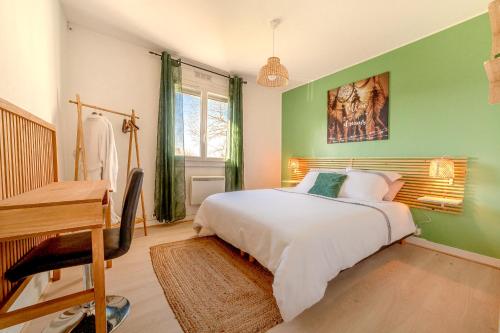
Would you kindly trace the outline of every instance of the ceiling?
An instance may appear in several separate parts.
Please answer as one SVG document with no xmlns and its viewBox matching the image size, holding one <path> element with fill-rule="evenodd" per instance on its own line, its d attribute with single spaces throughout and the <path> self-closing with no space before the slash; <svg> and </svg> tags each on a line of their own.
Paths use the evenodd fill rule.
<svg viewBox="0 0 500 333">
<path fill-rule="evenodd" d="M 79 24 L 100 32 L 127 39 L 158 51 L 165 49 L 180 56 L 228 72 L 254 78 L 260 68 L 272 54 L 272 31 L 268 22 L 275 17 L 282 18 L 282 23 L 276 31 L 276 53 L 290 72 L 291 87 L 319 78 L 401 46 L 485 12 L 490 0 L 420 0 L 416 1 L 402 0 L 308 0 L 156 0 L 61 0 L 65 14 L 70 22 Z"/>
</svg>

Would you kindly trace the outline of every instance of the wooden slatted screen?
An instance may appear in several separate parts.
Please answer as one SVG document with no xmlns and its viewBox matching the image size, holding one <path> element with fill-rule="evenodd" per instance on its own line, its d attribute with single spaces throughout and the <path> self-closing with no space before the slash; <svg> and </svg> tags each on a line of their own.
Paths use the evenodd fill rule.
<svg viewBox="0 0 500 333">
<path fill-rule="evenodd" d="M 41 187 L 58 179 L 56 131 L 53 125 L 38 118 L 16 106 L 0 98 L 0 200 L 5 199 Z M 0 313 L 7 311 L 22 288 L 27 284 L 28 280 L 13 284 L 3 278 L 4 272 L 31 249 L 48 237 L 44 236 L 0 243 Z"/>
<path fill-rule="evenodd" d="M 457 214 L 461 213 L 463 209 L 463 205 L 456 206 L 435 204 L 418 201 L 417 198 L 424 196 L 444 197 L 458 199 L 463 199 L 467 174 L 467 158 L 451 158 L 455 164 L 455 176 L 453 184 L 449 184 L 448 180 L 432 178 L 428 176 L 430 162 L 434 157 L 426 158 L 296 158 L 299 163 L 298 169 L 291 173 L 292 180 L 301 180 L 310 169 L 319 168 L 344 168 L 351 167 L 355 169 L 368 170 L 379 170 L 394 171 L 400 173 L 403 177 L 405 184 L 394 200 L 404 203 L 411 207 L 437 211 L 448 213 Z"/>
</svg>

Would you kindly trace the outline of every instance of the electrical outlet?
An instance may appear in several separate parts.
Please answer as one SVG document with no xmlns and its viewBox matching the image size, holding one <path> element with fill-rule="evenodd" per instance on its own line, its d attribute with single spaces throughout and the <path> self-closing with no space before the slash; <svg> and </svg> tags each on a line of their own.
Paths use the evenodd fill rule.
<svg viewBox="0 0 500 333">
<path fill-rule="evenodd" d="M 422 232 L 421 228 L 419 227 L 417 227 L 415 232 L 414 233 L 415 236 L 421 236 Z"/>
</svg>

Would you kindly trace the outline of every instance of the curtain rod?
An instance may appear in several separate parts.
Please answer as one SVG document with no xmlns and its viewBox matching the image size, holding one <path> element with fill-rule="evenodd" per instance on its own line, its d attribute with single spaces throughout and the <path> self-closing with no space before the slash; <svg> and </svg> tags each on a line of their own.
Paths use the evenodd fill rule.
<svg viewBox="0 0 500 333">
<path fill-rule="evenodd" d="M 205 68 L 199 67 L 199 66 L 184 62 L 180 59 L 177 59 L 180 63 L 185 65 L 199 69 L 213 74 L 228 78 L 231 78 L 231 76 L 222 74 L 216 72 Z M 155 55 L 161 57 L 162 55 L 153 51 L 149 51 L 150 54 Z M 247 84 L 247 81 L 243 81 L 242 80 L 243 84 Z"/>
</svg>

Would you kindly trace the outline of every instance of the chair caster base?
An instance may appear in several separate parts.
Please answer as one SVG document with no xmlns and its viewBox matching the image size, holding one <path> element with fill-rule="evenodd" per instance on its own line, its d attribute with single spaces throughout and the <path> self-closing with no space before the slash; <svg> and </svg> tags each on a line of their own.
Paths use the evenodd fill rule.
<svg viewBox="0 0 500 333">
<path fill-rule="evenodd" d="M 63 312 L 49 324 L 50 325 L 43 330 L 43 333 L 87 333 L 95 331 L 95 323 L 94 306 L 92 302 L 90 305 L 83 305 L 74 307 Z M 130 311 L 130 302 L 125 298 L 121 296 L 106 296 L 106 300 L 107 332 L 109 333 L 114 331 L 124 320 L 128 315 Z"/>
</svg>

